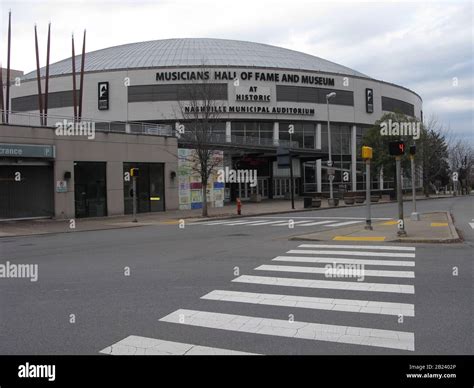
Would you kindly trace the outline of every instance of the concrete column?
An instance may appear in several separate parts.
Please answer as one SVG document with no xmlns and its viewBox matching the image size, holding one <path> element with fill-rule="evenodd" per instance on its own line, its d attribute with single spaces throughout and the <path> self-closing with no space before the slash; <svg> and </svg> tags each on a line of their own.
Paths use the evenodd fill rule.
<svg viewBox="0 0 474 388">
<path fill-rule="evenodd" d="M 384 188 L 384 179 L 383 172 L 383 168 L 382 166 L 379 172 L 379 186 L 380 190 L 383 190 Z"/>
<path fill-rule="evenodd" d="M 231 131 L 231 123 L 230 121 L 226 121 L 225 132 L 226 141 L 227 143 L 231 143 L 232 142 Z"/>
<path fill-rule="evenodd" d="M 273 127 L 273 144 L 276 146 L 280 145 L 279 144 L 279 122 L 274 122 Z"/>
<path fill-rule="evenodd" d="M 108 161 L 106 167 L 106 176 L 107 198 L 107 216 L 120 215 L 124 215 L 124 186 L 123 163 L 114 161 Z"/>
<path fill-rule="evenodd" d="M 317 159 L 316 162 L 316 174 L 317 192 L 320 193 L 322 192 L 322 163 L 321 159 Z"/>
<path fill-rule="evenodd" d="M 179 140 L 180 137 L 180 133 L 179 130 L 180 124 L 179 122 L 175 122 L 175 132 L 176 136 Z"/>
<path fill-rule="evenodd" d="M 351 129 L 351 171 L 352 187 L 352 191 L 356 191 L 357 189 L 357 176 L 356 169 L 357 163 L 356 165 L 357 159 L 357 138 L 356 127 L 354 124 Z"/>
<path fill-rule="evenodd" d="M 321 125 L 319 122 L 316 126 L 316 149 L 321 149 Z"/>
</svg>

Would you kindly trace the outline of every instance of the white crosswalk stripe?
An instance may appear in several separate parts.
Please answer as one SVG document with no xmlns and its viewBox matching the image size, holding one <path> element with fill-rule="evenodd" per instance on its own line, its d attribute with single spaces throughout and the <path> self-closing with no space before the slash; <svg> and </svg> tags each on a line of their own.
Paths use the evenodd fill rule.
<svg viewBox="0 0 474 388">
<path fill-rule="evenodd" d="M 309 248 L 334 249 L 341 249 L 339 248 L 352 249 L 384 250 L 407 251 L 415 251 L 416 249 L 415 247 L 393 246 L 388 246 L 354 245 L 341 245 L 333 244 L 335 245 L 321 244 L 302 244 L 297 247 L 302 248 Z"/>
<path fill-rule="evenodd" d="M 217 220 L 211 221 L 190 223 L 189 225 L 195 225 L 218 226 L 222 225 L 229 226 L 267 226 L 265 225 L 274 226 L 287 227 L 290 225 L 305 227 L 317 226 L 322 225 L 326 227 L 341 227 L 365 222 L 365 219 L 352 217 L 345 218 L 341 217 L 315 217 L 252 217 L 252 218 Z M 373 219 L 374 221 L 381 220 L 391 220 L 387 218 L 382 218 L 378 219 Z"/>
<path fill-rule="evenodd" d="M 319 244 L 299 244 L 296 249 L 289 250 L 286 255 L 274 257 L 271 264 L 260 264 L 253 271 L 268 271 L 281 273 L 281 277 L 241 274 L 231 280 L 234 290 L 212 290 L 200 298 L 210 304 L 202 310 L 179 309 L 158 320 L 163 323 L 191 326 L 199 330 L 205 329 L 316 341 L 411 351 L 415 350 L 415 333 L 397 329 L 396 322 L 400 323 L 400 317 L 413 318 L 415 314 L 414 300 L 415 288 L 414 284 L 416 248 L 407 246 L 371 245 Z M 130 336 L 100 351 L 106 354 L 246 354 L 266 353 L 253 347 L 252 353 L 244 353 L 245 349 L 232 350 L 222 347 L 212 347 L 136 336 Z M 337 325 L 326 318 L 322 322 L 313 322 L 313 318 L 299 321 L 265 317 L 262 306 L 270 306 L 276 309 L 286 308 L 284 316 L 295 313 L 293 309 L 324 310 L 327 318 L 337 313 Z M 288 220 L 267 219 L 244 221 L 227 221 L 224 225 L 278 225 L 283 221 L 287 226 Z M 366 317 L 365 322 L 376 316 L 392 316 L 396 320 L 388 327 L 379 321 L 359 327 L 357 315 Z M 335 223 L 348 225 L 348 221 L 306 219 L 297 221 L 299 226 L 314 224 L 328 226 Z M 249 315 L 230 314 L 228 308 L 241 303 L 256 310 Z M 305 274 L 306 278 L 290 277 L 298 273 Z M 378 282 L 367 281 L 367 277 L 375 277 Z M 227 306 L 225 313 L 219 311 L 223 304 Z M 403 267 L 394 270 L 376 267 Z M 339 272 L 340 268 L 354 271 Z M 306 265 L 295 265 L 295 263 L 306 263 Z M 316 321 L 319 314 L 314 316 Z"/>
<path fill-rule="evenodd" d="M 203 299 L 267 305 L 294 307 L 312 309 L 353 312 L 377 314 L 394 315 L 414 316 L 414 305 L 406 303 L 381 302 L 365 300 L 343 299 L 327 298 L 298 296 L 292 295 L 256 293 L 219 290 L 215 290 L 201 297 Z"/>
<path fill-rule="evenodd" d="M 362 221 L 345 221 L 347 222 L 342 222 L 326 225 L 324 226 L 327 227 L 337 227 L 350 225 L 364 222 Z"/>
<path fill-rule="evenodd" d="M 469 224 L 472 229 L 474 229 L 474 222 L 470 222 Z"/>
<path fill-rule="evenodd" d="M 399 331 L 385 330 L 336 325 L 302 322 L 246 316 L 192 310 L 180 309 L 160 319 L 160 321 L 216 329 L 293 338 L 372 346 L 408 350 L 414 350 L 414 337 L 413 333 Z"/>
<path fill-rule="evenodd" d="M 334 222 L 335 221 L 328 220 L 323 221 L 311 222 L 305 224 L 299 225 L 302 226 L 310 226 L 321 225 Z"/>
<path fill-rule="evenodd" d="M 416 265 L 414 261 L 400 261 L 390 260 L 358 259 L 341 258 L 329 257 L 321 257 L 299 256 L 278 256 L 273 259 L 275 261 L 299 262 L 314 263 L 325 263 L 348 264 L 366 265 L 389 266 L 408 266 L 412 267 Z"/>
<path fill-rule="evenodd" d="M 253 355 L 250 353 L 242 352 L 218 348 L 194 345 L 185 343 L 161 340 L 157 339 L 131 335 L 120 341 L 100 351 L 100 353 L 112 355 Z"/>
<path fill-rule="evenodd" d="M 401 293 L 414 294 L 414 286 L 410 285 L 394 284 L 374 283 L 347 281 L 325 280 L 318 280 L 291 278 L 270 277 L 247 275 L 242 275 L 232 280 L 233 282 L 237 282 L 278 286 L 291 287 L 314 288 L 359 291 L 384 292 L 391 293 Z"/>
<path fill-rule="evenodd" d="M 377 252 L 357 251 L 355 252 L 346 250 L 342 251 L 336 251 L 314 250 L 303 250 L 297 249 L 295 250 L 291 250 L 286 253 L 295 254 L 310 254 L 315 255 L 319 254 L 332 255 L 361 256 L 380 257 L 389 257 L 410 258 L 414 258 L 416 254 L 412 253 L 407 253 L 389 252 L 391 253 L 383 252 Z"/>
<path fill-rule="evenodd" d="M 334 268 L 327 269 L 323 267 L 316 267 L 294 266 L 262 265 L 254 269 L 257 270 L 269 271 L 290 272 L 302 273 L 329 274 L 333 275 L 337 274 L 337 269 L 332 269 Z M 365 276 L 384 277 L 407 278 L 414 278 L 414 271 L 397 271 L 375 270 L 365 270 L 365 268 L 363 272 Z"/>
</svg>

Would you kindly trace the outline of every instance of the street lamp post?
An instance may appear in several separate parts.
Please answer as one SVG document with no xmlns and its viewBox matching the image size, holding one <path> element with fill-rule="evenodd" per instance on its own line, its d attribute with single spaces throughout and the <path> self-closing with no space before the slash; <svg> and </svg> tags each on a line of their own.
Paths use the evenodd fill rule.
<svg viewBox="0 0 474 388">
<path fill-rule="evenodd" d="M 331 136 L 330 123 L 330 119 L 329 100 L 335 97 L 336 96 L 336 92 L 332 92 L 326 95 L 327 107 L 327 116 L 328 138 L 328 162 L 327 164 L 330 169 L 332 169 L 333 165 L 332 159 L 331 144 Z M 330 202 L 334 203 L 333 198 L 333 186 L 334 174 L 329 174 L 330 188 Z M 331 173 L 335 170 L 330 170 L 332 172 Z"/>
</svg>

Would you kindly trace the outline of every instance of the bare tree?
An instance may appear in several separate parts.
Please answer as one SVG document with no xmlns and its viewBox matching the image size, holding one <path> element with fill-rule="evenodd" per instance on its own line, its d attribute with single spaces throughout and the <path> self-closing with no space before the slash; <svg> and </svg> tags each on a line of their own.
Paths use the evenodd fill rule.
<svg viewBox="0 0 474 388">
<path fill-rule="evenodd" d="M 208 82 L 208 77 L 202 77 L 203 79 L 180 87 L 178 91 L 179 114 L 180 120 L 177 130 L 180 141 L 194 150 L 189 159 L 191 163 L 193 172 L 200 176 L 202 185 L 202 215 L 208 217 L 207 194 L 207 187 L 209 180 L 216 167 L 221 164 L 221 160 L 215 157 L 216 151 L 214 144 L 217 136 L 215 130 L 224 106 L 222 99 L 219 100 L 219 91 L 217 85 Z M 201 74 L 211 74 L 204 66 L 196 70 Z"/>
<path fill-rule="evenodd" d="M 449 148 L 449 159 L 451 171 L 458 173 L 458 183 L 459 181 L 458 190 L 467 194 L 469 193 L 469 189 L 474 182 L 472 182 L 472 177 L 471 172 L 474 166 L 474 148 L 472 144 L 458 138 L 456 141 L 453 141 Z"/>
</svg>

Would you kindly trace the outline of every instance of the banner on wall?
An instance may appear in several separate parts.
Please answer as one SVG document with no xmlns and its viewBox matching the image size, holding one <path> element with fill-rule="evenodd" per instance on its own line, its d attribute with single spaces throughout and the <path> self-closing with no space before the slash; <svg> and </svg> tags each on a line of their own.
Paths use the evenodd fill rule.
<svg viewBox="0 0 474 388">
<path fill-rule="evenodd" d="M 198 159 L 195 150 L 187 149 L 178 149 L 178 168 L 179 190 L 179 210 L 198 209 L 202 208 L 202 184 L 198 166 Z M 213 207 L 223 207 L 224 201 L 224 184 L 218 181 L 218 170 L 223 168 L 223 151 L 214 151 L 212 156 L 213 160 L 212 162 L 216 167 L 211 175 L 206 189 L 208 206 Z"/>
</svg>

